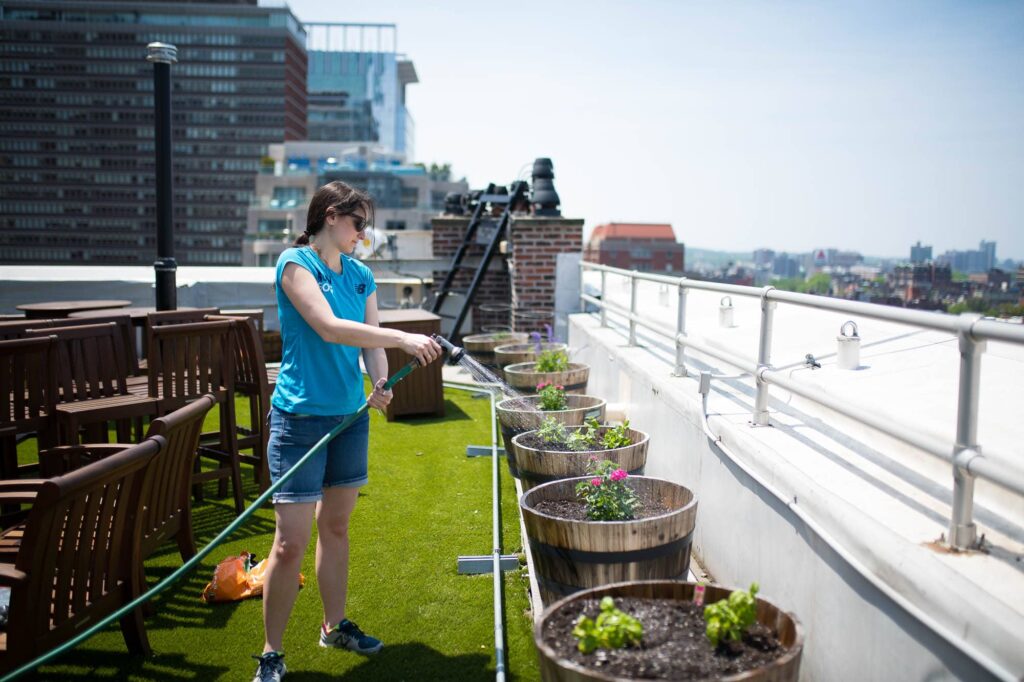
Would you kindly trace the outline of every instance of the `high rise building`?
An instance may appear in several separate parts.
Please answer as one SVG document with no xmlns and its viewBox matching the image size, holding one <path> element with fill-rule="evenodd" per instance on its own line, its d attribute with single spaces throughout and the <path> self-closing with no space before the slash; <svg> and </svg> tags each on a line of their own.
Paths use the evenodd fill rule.
<svg viewBox="0 0 1024 682">
<path fill-rule="evenodd" d="M 390 153 L 399 154 L 410 160 L 414 158 L 414 128 L 412 118 L 406 106 L 406 86 L 419 82 L 413 63 L 397 52 L 397 27 L 393 24 L 307 23 L 309 53 L 308 89 L 309 93 L 308 138 L 313 141 L 374 143 L 376 147 Z"/>
<path fill-rule="evenodd" d="M 968 273 L 986 273 L 996 266 L 996 243 L 982 240 L 977 250 L 968 250 L 964 251 L 950 250 L 941 255 L 937 260 L 949 264 L 953 270 Z"/>
<path fill-rule="evenodd" d="M 911 246 L 910 256 L 910 260 L 912 264 L 926 263 L 932 260 L 932 246 L 923 246 L 919 239 L 916 244 Z"/>
<path fill-rule="evenodd" d="M 286 6 L 258 7 L 255 0 L 211 0 L 204 2 L 45 0 L 0 0 L 0 263 L 148 264 L 156 255 L 153 105 L 153 66 L 146 62 L 146 44 L 157 41 L 178 46 L 178 63 L 171 67 L 174 163 L 174 221 L 176 257 L 181 264 L 240 264 L 246 217 L 259 168 L 270 144 L 306 138 L 306 35 L 301 24 Z"/>
</svg>

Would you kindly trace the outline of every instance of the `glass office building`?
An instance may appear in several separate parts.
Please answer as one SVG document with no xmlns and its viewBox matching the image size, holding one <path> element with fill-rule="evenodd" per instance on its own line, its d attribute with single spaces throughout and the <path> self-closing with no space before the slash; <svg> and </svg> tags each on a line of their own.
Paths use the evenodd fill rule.
<svg viewBox="0 0 1024 682">
<path fill-rule="evenodd" d="M 406 86 L 419 81 L 413 63 L 397 52 L 397 27 L 392 24 L 305 23 L 308 39 L 309 141 L 376 143 L 379 148 L 401 155 L 406 159 L 414 159 L 414 126 L 406 104 Z"/>
<path fill-rule="evenodd" d="M 0 263 L 149 264 L 156 254 L 152 65 L 145 61 L 147 44 L 158 40 L 178 46 L 178 62 L 172 69 L 176 257 L 181 264 L 238 265 L 255 178 L 270 144 L 306 138 L 307 116 L 305 29 L 286 6 L 259 8 L 254 0 L 191 3 L 0 0 Z"/>
</svg>

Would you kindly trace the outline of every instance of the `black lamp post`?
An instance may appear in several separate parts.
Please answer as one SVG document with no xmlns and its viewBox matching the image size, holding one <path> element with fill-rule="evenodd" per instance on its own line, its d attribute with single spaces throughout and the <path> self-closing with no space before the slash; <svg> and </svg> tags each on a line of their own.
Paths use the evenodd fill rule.
<svg viewBox="0 0 1024 682">
<path fill-rule="evenodd" d="M 176 262 L 174 255 L 173 214 L 172 136 L 171 105 L 171 82 L 170 65 L 177 62 L 177 48 L 170 44 L 155 42 L 148 45 L 147 61 L 154 63 L 154 120 L 156 167 L 156 194 L 157 258 L 154 263 L 156 287 L 156 307 L 159 311 L 176 309 Z"/>
</svg>

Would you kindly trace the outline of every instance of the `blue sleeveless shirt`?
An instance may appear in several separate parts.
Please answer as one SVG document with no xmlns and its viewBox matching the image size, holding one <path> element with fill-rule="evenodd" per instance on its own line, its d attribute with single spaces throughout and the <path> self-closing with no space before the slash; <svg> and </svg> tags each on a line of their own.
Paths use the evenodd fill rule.
<svg viewBox="0 0 1024 682">
<path fill-rule="evenodd" d="M 277 305 L 282 337 L 282 362 L 275 390 L 271 401 L 274 406 L 288 413 L 328 416 L 351 414 L 360 408 L 365 400 L 363 377 L 359 365 L 361 348 L 325 342 L 300 314 L 281 287 L 281 279 L 286 265 L 291 262 L 309 271 L 317 282 L 336 317 L 356 322 L 365 322 L 366 299 L 377 289 L 371 270 L 357 259 L 341 254 L 342 273 L 335 273 L 308 247 L 287 248 L 278 259 L 275 276 Z"/>
</svg>

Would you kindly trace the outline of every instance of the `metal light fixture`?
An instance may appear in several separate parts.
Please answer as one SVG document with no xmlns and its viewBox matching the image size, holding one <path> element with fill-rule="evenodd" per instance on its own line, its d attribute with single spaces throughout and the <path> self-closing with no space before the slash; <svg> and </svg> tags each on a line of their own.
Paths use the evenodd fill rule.
<svg viewBox="0 0 1024 682">
<path fill-rule="evenodd" d="M 173 212 L 172 138 L 171 121 L 171 65 L 177 62 L 177 49 L 174 45 L 158 42 L 148 44 L 146 60 L 154 64 L 154 123 L 156 162 L 156 198 L 157 258 L 154 263 L 156 290 L 156 307 L 159 311 L 176 309 L 176 261 L 174 257 Z"/>
<path fill-rule="evenodd" d="M 551 158 L 537 158 L 533 165 L 531 191 L 531 203 L 534 208 L 534 214 L 540 216 L 560 216 L 560 198 L 555 190 L 553 182 L 554 176 Z"/>
</svg>

